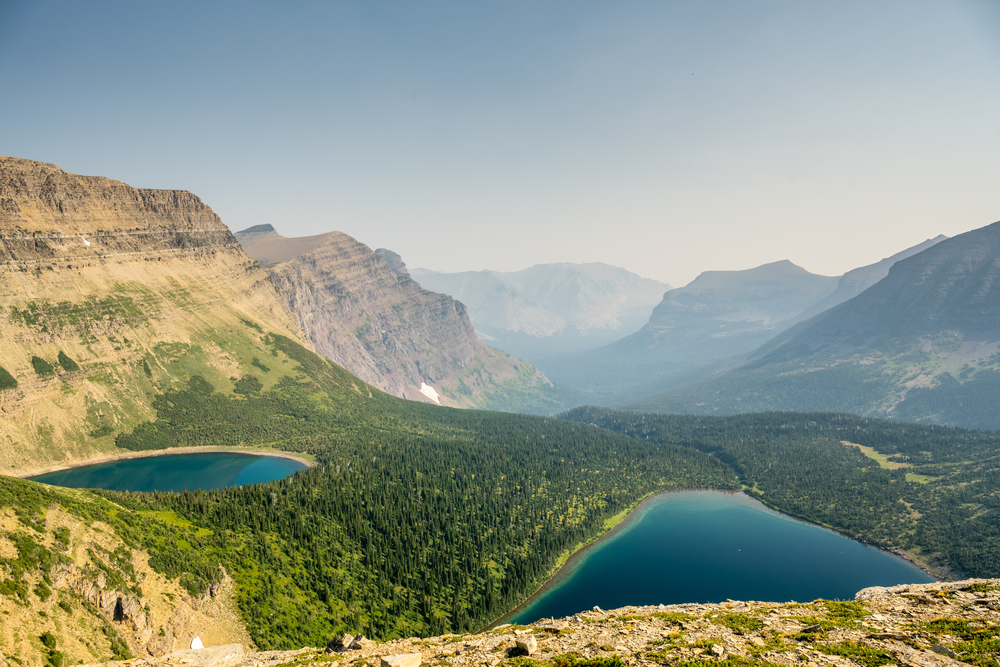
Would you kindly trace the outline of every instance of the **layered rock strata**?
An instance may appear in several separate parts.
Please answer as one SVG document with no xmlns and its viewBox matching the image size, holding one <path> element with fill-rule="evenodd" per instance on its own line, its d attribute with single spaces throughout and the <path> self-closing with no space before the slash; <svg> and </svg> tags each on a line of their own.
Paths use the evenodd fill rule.
<svg viewBox="0 0 1000 667">
<path fill-rule="evenodd" d="M 154 395 L 199 373 L 218 386 L 248 371 L 256 340 L 267 331 L 302 340 L 300 328 L 262 270 L 243 251 L 233 235 L 212 210 L 190 192 L 140 189 L 106 178 L 73 175 L 51 164 L 0 156 L 0 471 L 10 473 L 84 460 L 114 451 L 114 435 L 156 416 L 150 405 Z"/>
<path fill-rule="evenodd" d="M 482 343 L 474 330 L 463 304 L 448 296 L 423 289 L 407 275 L 402 259 L 390 251 L 376 252 L 344 233 L 332 232 L 310 237 L 289 238 L 277 234 L 269 224 L 236 233 L 247 254 L 266 266 L 274 284 L 296 317 L 315 350 L 370 384 L 399 397 L 454 406 L 479 407 L 510 390 L 544 390 L 551 385 L 533 366 Z"/>
</svg>

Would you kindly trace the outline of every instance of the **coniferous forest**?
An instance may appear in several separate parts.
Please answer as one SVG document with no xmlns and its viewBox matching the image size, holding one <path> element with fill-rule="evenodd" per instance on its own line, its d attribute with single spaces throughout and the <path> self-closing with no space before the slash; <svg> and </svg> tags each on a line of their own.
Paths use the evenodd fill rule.
<svg viewBox="0 0 1000 667">
<path fill-rule="evenodd" d="M 718 459 L 688 447 L 652 444 L 585 425 L 523 415 L 445 409 L 403 401 L 376 392 L 332 364 L 285 339 L 273 337 L 268 342 L 299 365 L 300 377 L 279 382 L 272 389 L 227 396 L 196 376 L 185 388 L 157 398 L 158 419 L 118 438 L 120 446 L 137 450 L 201 444 L 274 444 L 315 455 L 318 465 L 279 482 L 212 492 L 139 494 L 102 493 L 119 504 L 137 510 L 173 511 L 198 526 L 183 536 L 191 550 L 165 544 L 150 563 L 172 574 L 187 572 L 185 580 L 194 593 L 205 588 L 223 567 L 238 584 L 239 603 L 252 636 L 260 648 L 325 643 L 334 631 L 347 630 L 381 638 L 477 629 L 516 605 L 547 577 L 559 555 L 601 534 L 606 520 L 653 492 L 692 487 L 739 488 L 734 473 Z"/>
<path fill-rule="evenodd" d="M 123 531 L 150 550 L 152 567 L 180 579 L 196 594 L 227 573 L 235 580 L 238 602 L 253 639 L 261 648 L 316 645 L 341 630 L 386 638 L 478 629 L 518 604 L 544 580 L 562 555 L 604 532 L 606 520 L 654 492 L 690 487 L 743 489 L 777 509 L 818 522 L 880 546 L 906 549 L 943 571 L 984 576 L 1000 573 L 996 490 L 1000 479 L 1000 437 L 991 433 L 887 422 L 844 415 L 771 413 L 730 417 L 677 417 L 581 408 L 555 419 L 509 414 L 444 409 L 395 399 L 371 389 L 342 370 L 285 338 L 267 337 L 277 359 L 291 359 L 297 373 L 265 389 L 264 382 L 236 378 L 229 393 L 198 378 L 157 398 L 158 419 L 119 437 L 120 447 L 141 450 L 200 444 L 271 445 L 314 455 L 318 465 L 279 482 L 210 492 L 144 494 L 101 492 L 105 497 L 150 519 L 172 516 L 167 540 L 159 521 L 131 522 Z"/>
</svg>

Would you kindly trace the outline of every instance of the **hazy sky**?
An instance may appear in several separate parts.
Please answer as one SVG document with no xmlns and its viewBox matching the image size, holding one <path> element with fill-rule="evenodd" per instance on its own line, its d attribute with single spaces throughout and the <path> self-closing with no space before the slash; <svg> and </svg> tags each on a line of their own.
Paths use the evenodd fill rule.
<svg viewBox="0 0 1000 667">
<path fill-rule="evenodd" d="M 953 235 L 1000 220 L 1000 2 L 993 0 L 815 2 L 541 1 L 140 2 L 0 0 L 0 153 L 55 163 L 71 172 L 108 176 L 138 186 L 194 191 L 234 230 L 268 222 L 290 237 L 340 229 L 369 245 L 397 250 L 410 265 L 444 270 L 519 269 L 538 263 L 603 261 L 681 286 L 706 269 L 741 269 L 784 258 L 828 276 L 877 260 L 940 233 Z"/>
</svg>

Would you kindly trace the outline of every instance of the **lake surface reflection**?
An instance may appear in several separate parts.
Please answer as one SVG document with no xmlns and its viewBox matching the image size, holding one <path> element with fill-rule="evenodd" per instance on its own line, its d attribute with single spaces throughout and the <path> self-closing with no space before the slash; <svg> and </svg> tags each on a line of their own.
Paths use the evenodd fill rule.
<svg viewBox="0 0 1000 667">
<path fill-rule="evenodd" d="M 736 600 L 785 601 L 810 601 L 817 598 L 850 600 L 862 587 L 933 582 L 932 577 L 901 558 L 820 527 L 775 512 L 742 493 L 714 491 L 686 491 L 660 495 L 647 501 L 614 533 L 577 554 L 542 590 L 505 618 L 503 622 L 529 623 L 545 617 L 563 617 L 597 606 L 607 609 L 629 606 Z"/>
<path fill-rule="evenodd" d="M 301 462 L 280 457 L 232 453 L 219 453 L 179 454 L 126 459 L 49 473 L 30 478 L 35 481 L 56 486 L 75 488 L 97 488 L 122 491 L 160 491 L 207 490 L 267 482 L 283 478 L 308 467 Z"/>
</svg>

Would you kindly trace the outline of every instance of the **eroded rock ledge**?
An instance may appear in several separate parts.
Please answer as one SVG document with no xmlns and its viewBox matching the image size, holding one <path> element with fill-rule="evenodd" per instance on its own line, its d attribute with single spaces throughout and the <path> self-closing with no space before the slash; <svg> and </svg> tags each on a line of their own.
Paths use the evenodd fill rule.
<svg viewBox="0 0 1000 667">
<path fill-rule="evenodd" d="M 559 620 L 544 620 L 529 626 L 506 625 L 478 634 L 403 639 L 380 644 L 366 641 L 331 642 L 330 648 L 307 648 L 294 651 L 251 653 L 236 645 L 178 652 L 160 658 L 104 664 L 143 667 L 184 665 L 202 667 L 271 667 L 339 664 L 345 667 L 381 667 L 418 664 L 433 667 L 599 667 L 676 665 L 700 662 L 753 666 L 782 665 L 864 667 L 897 664 L 907 667 L 944 667 L 965 665 L 1000 667 L 1000 579 L 977 580 L 863 589 L 853 601 L 824 601 L 777 603 L 728 601 L 720 604 L 690 604 L 624 608 L 612 611 L 592 610 Z M 337 642 L 358 648 L 336 647 Z"/>
</svg>

